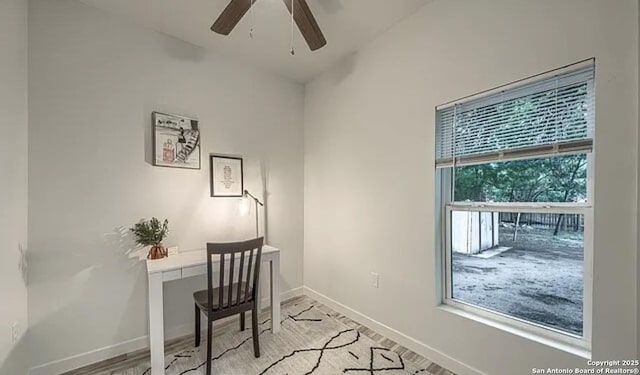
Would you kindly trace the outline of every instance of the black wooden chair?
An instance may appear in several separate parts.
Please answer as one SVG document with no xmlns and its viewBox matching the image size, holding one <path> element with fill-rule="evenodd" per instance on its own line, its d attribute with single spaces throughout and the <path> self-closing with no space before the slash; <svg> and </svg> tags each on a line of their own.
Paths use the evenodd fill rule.
<svg viewBox="0 0 640 375">
<path fill-rule="evenodd" d="M 240 313 L 240 328 L 243 332 L 245 328 L 245 312 L 252 311 L 252 327 L 254 354 L 256 358 L 260 357 L 258 322 L 258 296 L 263 237 L 248 241 L 231 243 L 207 243 L 207 284 L 208 288 L 194 293 L 195 311 L 195 347 L 200 346 L 201 313 L 205 314 L 208 323 L 207 336 L 207 361 L 206 374 L 211 375 L 212 345 L 212 335 L 213 321 Z M 219 257 L 218 276 L 218 287 L 213 288 L 213 272 L 214 264 L 218 259 L 214 259 L 214 255 Z M 236 260 L 240 261 L 236 279 L 234 275 Z M 225 275 L 225 269 L 228 265 L 228 271 Z"/>
</svg>

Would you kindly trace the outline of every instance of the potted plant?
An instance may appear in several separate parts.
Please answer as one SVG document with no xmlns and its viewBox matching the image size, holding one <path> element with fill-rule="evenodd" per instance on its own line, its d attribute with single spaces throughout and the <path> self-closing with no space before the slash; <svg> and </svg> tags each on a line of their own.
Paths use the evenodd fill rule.
<svg viewBox="0 0 640 375">
<path fill-rule="evenodd" d="M 167 236 L 169 231 L 168 226 L 168 220 L 166 219 L 162 223 L 155 217 L 149 220 L 143 220 L 135 224 L 130 230 L 135 234 L 137 238 L 136 242 L 143 246 L 151 246 L 148 254 L 147 259 L 160 259 L 167 256 L 167 251 L 162 244 L 163 239 Z"/>
</svg>

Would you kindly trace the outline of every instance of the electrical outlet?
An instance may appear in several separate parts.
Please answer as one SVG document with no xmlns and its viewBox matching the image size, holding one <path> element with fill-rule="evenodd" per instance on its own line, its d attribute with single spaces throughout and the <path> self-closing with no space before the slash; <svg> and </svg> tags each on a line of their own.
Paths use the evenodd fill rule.
<svg viewBox="0 0 640 375">
<path fill-rule="evenodd" d="M 18 341 L 19 337 L 18 323 L 16 322 L 14 322 L 11 327 L 12 341 L 12 343 L 16 343 Z"/>
<path fill-rule="evenodd" d="M 172 246 L 174 247 L 170 247 L 166 250 L 168 251 L 168 256 L 177 256 L 179 254 L 179 250 L 178 246 Z"/>
<path fill-rule="evenodd" d="M 375 288 L 379 288 L 379 274 L 374 272 L 371 272 L 371 286 Z"/>
</svg>

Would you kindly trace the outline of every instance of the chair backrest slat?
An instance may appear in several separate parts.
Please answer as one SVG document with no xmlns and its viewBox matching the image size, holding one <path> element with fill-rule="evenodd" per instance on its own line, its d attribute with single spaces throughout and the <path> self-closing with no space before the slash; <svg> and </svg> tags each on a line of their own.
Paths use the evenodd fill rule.
<svg viewBox="0 0 640 375">
<path fill-rule="evenodd" d="M 208 250 L 207 253 L 207 277 L 208 299 L 208 307 L 209 313 L 211 313 L 213 304 L 213 296 L 211 292 L 213 288 L 213 272 L 212 268 L 213 266 L 211 258 L 211 254 Z"/>
<path fill-rule="evenodd" d="M 257 294 L 259 286 L 260 275 L 261 255 L 261 248 L 256 254 L 256 259 L 255 261 L 256 267 L 254 267 L 254 274 L 252 299 L 255 301 L 257 297 L 258 294 Z M 254 303 L 258 303 L 261 301 L 257 301 Z"/>
<path fill-rule="evenodd" d="M 212 255 L 219 255 L 219 265 L 218 300 L 215 310 L 230 308 L 234 306 L 256 301 L 258 292 L 262 249 L 264 239 L 263 237 L 242 242 L 228 243 L 208 243 L 207 247 L 208 261 L 207 266 L 208 272 L 209 306 L 209 310 L 213 312 L 213 262 Z M 237 290 L 234 297 L 233 286 L 236 282 L 235 273 L 235 259 L 239 254 L 240 260 L 237 282 Z M 225 267 L 226 255 L 229 255 L 229 273 L 228 278 L 225 278 Z M 247 266 L 245 275 L 245 258 L 248 257 Z M 242 286 L 244 282 L 244 291 Z"/>
<path fill-rule="evenodd" d="M 225 255 L 224 253 L 220 253 L 219 268 L 219 284 L 218 286 L 219 290 L 219 294 L 218 309 L 221 309 L 223 307 L 224 295 L 224 272 L 225 266 L 224 268 L 225 260 Z"/>
<path fill-rule="evenodd" d="M 251 300 L 250 292 L 251 284 L 250 285 L 251 277 L 251 273 L 253 258 L 253 250 L 249 250 L 249 259 L 247 271 L 247 276 L 244 295 L 244 299 L 243 303 L 247 302 Z"/>
<path fill-rule="evenodd" d="M 230 256 L 229 280 L 228 289 L 228 300 L 227 307 L 232 307 L 233 291 L 234 278 L 235 258 L 235 253 L 231 253 Z"/>
<path fill-rule="evenodd" d="M 244 265 L 245 251 L 242 251 L 240 257 L 240 263 L 239 268 L 238 281 L 239 285 L 238 285 L 236 298 L 237 304 L 240 304 L 244 301 L 241 301 L 242 291 L 243 293 L 242 286 L 243 279 Z"/>
</svg>

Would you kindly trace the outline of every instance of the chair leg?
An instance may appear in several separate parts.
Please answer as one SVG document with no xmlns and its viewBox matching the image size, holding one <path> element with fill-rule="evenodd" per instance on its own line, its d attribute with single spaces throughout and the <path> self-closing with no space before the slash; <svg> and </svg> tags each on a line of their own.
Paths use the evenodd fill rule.
<svg viewBox="0 0 640 375">
<path fill-rule="evenodd" d="M 208 323 L 207 338 L 207 356 L 206 375 L 211 375 L 211 371 L 212 351 L 212 329 L 213 331 L 212 321 L 208 316 L 207 318 Z"/>
<path fill-rule="evenodd" d="M 200 346 L 201 338 L 201 315 L 199 307 L 195 304 L 194 303 L 195 313 L 195 333 L 194 331 L 195 339 L 195 347 L 199 347 Z"/>
<path fill-rule="evenodd" d="M 253 336 L 254 356 L 257 358 L 261 357 L 260 356 L 259 337 L 258 316 L 257 311 L 257 307 L 255 304 L 252 310 L 252 332 Z"/>
<path fill-rule="evenodd" d="M 244 331 L 245 329 L 245 312 L 241 312 L 240 315 L 240 331 Z"/>
</svg>

